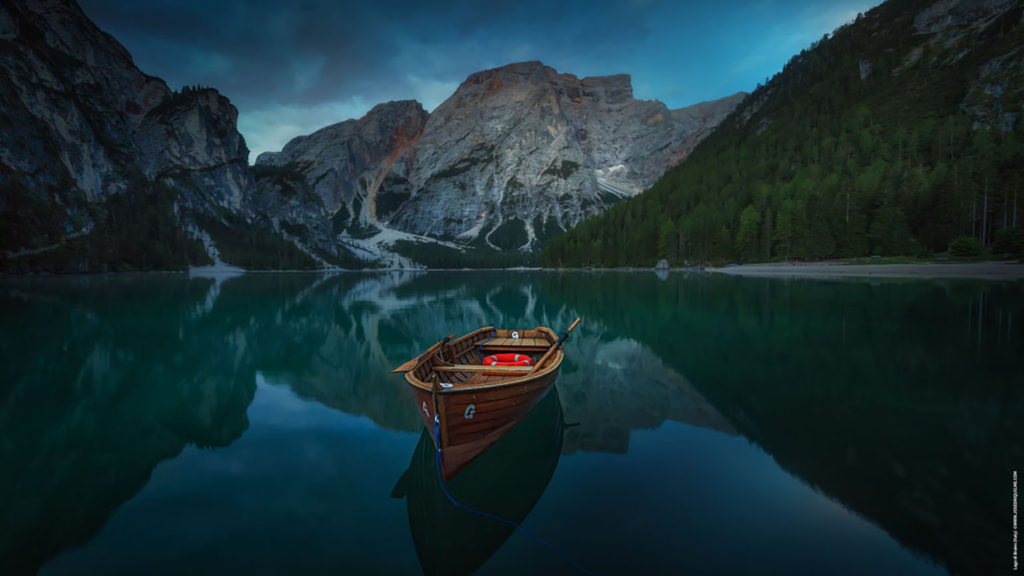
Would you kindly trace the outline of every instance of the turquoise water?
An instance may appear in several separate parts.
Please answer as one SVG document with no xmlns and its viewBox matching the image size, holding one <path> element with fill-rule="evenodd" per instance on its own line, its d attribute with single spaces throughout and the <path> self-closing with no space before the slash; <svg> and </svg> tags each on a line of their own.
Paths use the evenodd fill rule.
<svg viewBox="0 0 1024 576">
<path fill-rule="evenodd" d="M 511 328 L 549 326 L 560 332 L 579 314 L 585 320 L 566 344 L 566 360 L 552 393 L 524 422 L 448 484 L 454 496 L 474 507 L 518 521 L 594 573 L 993 574 L 1011 572 L 1011 474 L 1024 457 L 1024 284 L 939 281 L 794 281 L 651 273 L 395 272 L 370 274 L 256 274 L 218 280 L 174 275 L 0 279 L 0 574 L 445 573 L 573 573 L 572 565 L 519 532 L 453 508 L 438 489 L 429 442 L 404 379 L 386 372 L 447 334 L 495 324 Z"/>
</svg>

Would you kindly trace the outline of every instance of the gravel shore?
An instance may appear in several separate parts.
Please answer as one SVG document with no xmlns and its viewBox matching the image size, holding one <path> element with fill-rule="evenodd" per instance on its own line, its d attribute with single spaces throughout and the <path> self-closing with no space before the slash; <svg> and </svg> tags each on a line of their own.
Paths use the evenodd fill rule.
<svg viewBox="0 0 1024 576">
<path fill-rule="evenodd" d="M 825 262 L 823 263 L 753 264 L 716 268 L 707 268 L 707 271 L 733 275 L 771 277 L 841 278 L 846 277 L 911 278 L 935 279 L 940 278 L 965 278 L 995 280 L 1009 280 L 1024 279 L 1024 264 L 1013 262 L 943 263 L 900 264 L 877 264 L 849 265 L 842 262 Z"/>
</svg>

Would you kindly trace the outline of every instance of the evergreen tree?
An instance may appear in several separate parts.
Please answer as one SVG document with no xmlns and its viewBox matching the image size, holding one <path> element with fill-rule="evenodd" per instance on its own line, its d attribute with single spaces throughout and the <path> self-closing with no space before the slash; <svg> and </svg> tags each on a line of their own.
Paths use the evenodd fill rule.
<svg viewBox="0 0 1024 576">
<path fill-rule="evenodd" d="M 791 59 L 782 72 L 761 86 L 679 166 L 669 172 L 648 191 L 549 241 L 550 253 L 564 256 L 563 265 L 646 265 L 674 253 L 681 259 L 708 262 L 715 260 L 807 259 L 945 251 L 954 237 L 973 234 L 987 248 L 999 229 L 1019 227 L 1020 182 L 1024 177 L 1022 91 L 1006 91 L 1000 104 L 1003 114 L 1016 114 L 1013 130 L 1001 132 L 973 119 L 961 106 L 978 69 L 1024 45 L 1024 25 L 1012 18 L 983 36 L 967 36 L 952 44 L 923 42 L 924 49 L 919 59 L 908 62 L 909 38 L 918 38 L 913 18 L 928 2 L 921 0 L 884 3 L 853 24 L 844 26 Z M 858 73 L 860 60 L 870 61 L 877 72 L 862 80 Z M 583 260 L 568 247 L 591 247 Z"/>
</svg>

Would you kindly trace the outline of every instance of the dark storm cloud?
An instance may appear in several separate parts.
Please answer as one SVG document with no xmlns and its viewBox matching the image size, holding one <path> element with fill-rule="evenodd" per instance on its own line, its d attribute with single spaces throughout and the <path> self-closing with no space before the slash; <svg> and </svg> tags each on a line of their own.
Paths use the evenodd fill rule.
<svg viewBox="0 0 1024 576">
<path fill-rule="evenodd" d="M 200 83 L 214 86 L 233 98 L 241 100 L 285 99 L 302 103 L 311 103 L 330 99 L 375 74 L 375 60 L 389 55 L 392 45 L 380 41 L 381 32 L 358 7 L 342 10 L 330 2 L 295 4 L 233 0 L 228 2 L 120 2 L 116 0 L 82 0 L 85 12 L 128 47 L 139 65 L 148 72 L 162 75 L 173 85 Z"/>
<path fill-rule="evenodd" d="M 750 0 L 722 3 L 625 0 L 614 2 L 572 0 L 488 1 L 448 0 L 437 2 L 398 0 L 367 0 L 355 3 L 315 0 L 293 3 L 262 0 L 162 0 L 135 2 L 120 0 L 80 0 L 86 14 L 128 48 L 143 71 L 164 78 L 173 87 L 196 83 L 216 87 L 239 107 L 239 128 L 254 152 L 280 148 L 290 138 L 366 112 L 374 104 L 387 100 L 415 98 L 429 110 L 441 102 L 471 73 L 517 61 L 539 60 L 560 70 L 580 76 L 630 73 L 637 97 L 662 100 L 674 108 L 748 89 L 779 69 L 790 56 L 875 2 L 871 0 Z"/>
<path fill-rule="evenodd" d="M 610 51 L 642 34 L 644 3 L 592 6 L 587 3 L 457 2 L 430 3 L 389 0 L 344 4 L 323 0 L 290 3 L 232 0 L 222 2 L 82 0 L 84 11 L 129 48 L 138 63 L 149 72 L 163 75 L 173 85 L 200 83 L 215 86 L 236 100 L 278 100 L 304 104 L 321 103 L 356 93 L 369 99 L 404 83 L 410 70 L 398 69 L 398 64 L 416 65 L 411 71 L 466 75 L 477 69 L 470 64 L 482 55 L 457 49 L 434 52 L 431 48 L 463 45 L 496 51 L 541 43 L 557 51 L 579 49 L 594 54 Z"/>
</svg>

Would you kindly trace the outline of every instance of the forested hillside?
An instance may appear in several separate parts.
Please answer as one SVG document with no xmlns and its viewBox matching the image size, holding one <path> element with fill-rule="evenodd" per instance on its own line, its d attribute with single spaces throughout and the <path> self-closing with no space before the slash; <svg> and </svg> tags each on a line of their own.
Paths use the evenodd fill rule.
<svg viewBox="0 0 1024 576">
<path fill-rule="evenodd" d="M 545 266 L 649 266 L 662 257 L 672 262 L 755 261 L 903 254 L 922 255 L 947 251 L 952 240 L 961 253 L 983 248 L 997 254 L 1020 252 L 1024 214 L 1017 215 L 1024 169 L 1022 111 L 1024 91 L 1024 32 L 1020 1 L 983 3 L 966 1 L 941 6 L 913 0 L 887 2 L 839 29 L 792 58 L 782 71 L 757 89 L 692 155 L 643 194 L 583 223 L 546 244 L 543 259 Z"/>
</svg>

